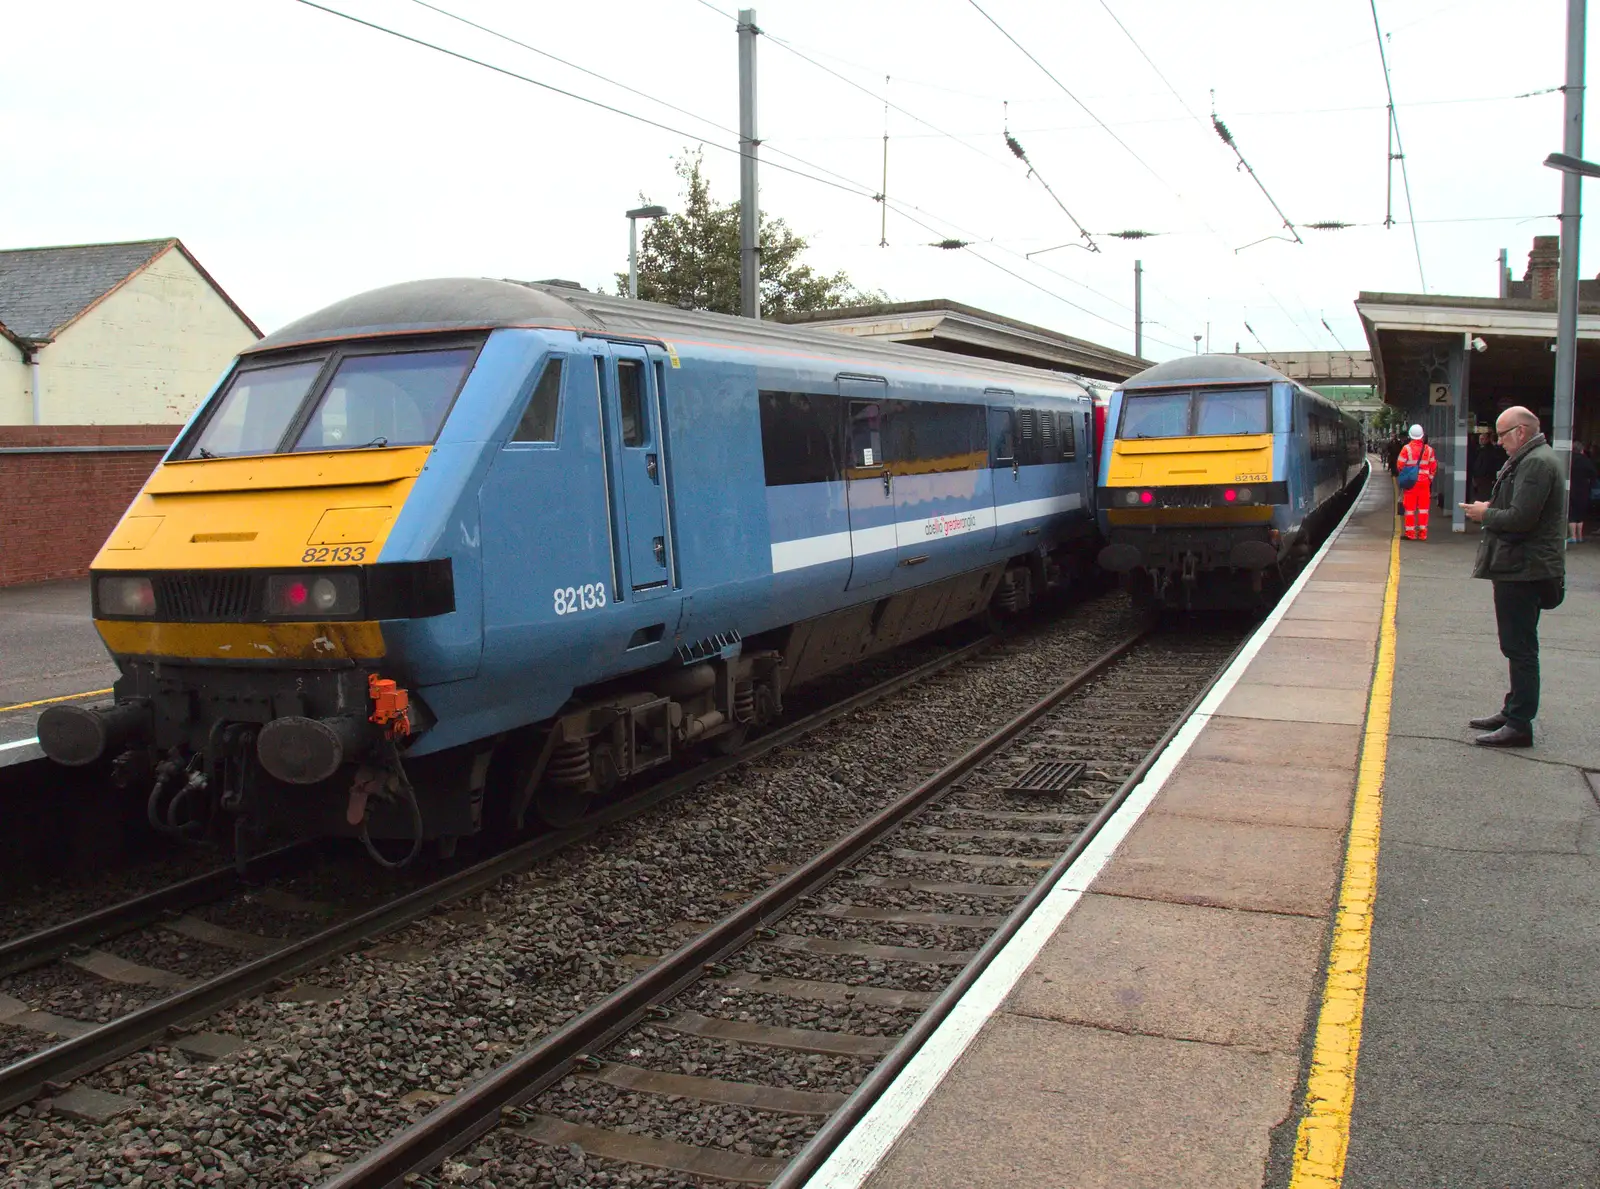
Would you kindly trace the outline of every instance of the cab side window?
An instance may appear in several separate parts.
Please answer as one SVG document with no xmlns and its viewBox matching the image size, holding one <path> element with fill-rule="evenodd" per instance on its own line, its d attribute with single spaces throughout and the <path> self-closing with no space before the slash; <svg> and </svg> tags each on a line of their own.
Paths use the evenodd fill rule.
<svg viewBox="0 0 1600 1189">
<path fill-rule="evenodd" d="M 649 430 L 644 403 L 643 379 L 642 366 L 635 360 L 619 360 L 617 364 L 618 393 L 623 445 L 627 447 L 643 447 L 649 443 Z"/>
<path fill-rule="evenodd" d="M 1062 413 L 1059 417 L 1060 441 L 1060 459 L 1065 460 L 1073 460 L 1076 455 L 1075 428 L 1072 413 Z"/>
<path fill-rule="evenodd" d="M 555 441 L 563 363 L 562 357 L 553 357 L 547 361 L 511 438 L 515 442 L 538 442 L 549 443 Z"/>
</svg>

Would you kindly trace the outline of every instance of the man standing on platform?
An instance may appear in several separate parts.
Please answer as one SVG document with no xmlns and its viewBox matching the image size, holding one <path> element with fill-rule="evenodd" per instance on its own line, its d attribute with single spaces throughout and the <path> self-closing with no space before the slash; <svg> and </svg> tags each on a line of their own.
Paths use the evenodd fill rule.
<svg viewBox="0 0 1600 1189">
<path fill-rule="evenodd" d="M 1437 471 L 1437 461 L 1433 449 L 1426 443 L 1422 426 L 1415 424 L 1410 427 L 1409 440 L 1398 455 L 1396 475 L 1402 489 L 1402 500 L 1404 512 L 1404 536 L 1408 539 L 1426 540 L 1428 533 L 1432 481 Z"/>
<path fill-rule="evenodd" d="M 1497 435 L 1510 457 L 1497 476 L 1490 499 L 1462 505 L 1465 517 L 1483 523 L 1473 577 L 1491 579 L 1500 647 L 1509 664 L 1510 687 L 1500 713 L 1469 722 L 1473 728 L 1490 732 L 1474 739 L 1478 745 L 1496 747 L 1527 747 L 1533 744 L 1532 726 L 1539 704 L 1538 624 L 1541 611 L 1558 607 L 1564 595 L 1565 481 L 1560 461 L 1540 431 L 1537 417 L 1525 407 L 1512 407 L 1497 419 Z"/>
</svg>

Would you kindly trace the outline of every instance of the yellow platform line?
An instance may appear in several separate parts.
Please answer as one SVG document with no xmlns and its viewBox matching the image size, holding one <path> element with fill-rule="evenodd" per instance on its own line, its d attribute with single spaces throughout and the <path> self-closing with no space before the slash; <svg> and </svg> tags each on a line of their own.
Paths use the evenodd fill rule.
<svg viewBox="0 0 1600 1189">
<path fill-rule="evenodd" d="M 1391 715 L 1396 639 L 1395 623 L 1400 569 L 1398 532 L 1391 538 L 1391 554 L 1374 676 L 1370 695 L 1339 903 L 1307 1084 L 1306 1107 L 1299 1125 L 1289 1189 L 1337 1189 L 1341 1185 L 1349 1145 L 1357 1060 L 1360 1046 L 1376 890 L 1384 774 Z"/>
<path fill-rule="evenodd" d="M 112 688 L 107 688 L 69 695 L 65 695 L 8 705 L 0 706 L 0 713 L 24 709 L 56 703 L 109 694 L 113 692 Z"/>
</svg>

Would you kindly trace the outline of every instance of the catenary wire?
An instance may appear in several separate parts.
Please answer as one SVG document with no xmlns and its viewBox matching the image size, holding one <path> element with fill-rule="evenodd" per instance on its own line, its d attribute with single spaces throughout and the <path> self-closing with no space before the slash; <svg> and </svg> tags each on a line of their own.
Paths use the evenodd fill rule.
<svg viewBox="0 0 1600 1189">
<path fill-rule="evenodd" d="M 300 4 L 424 48 L 430 49 L 468 63 L 658 129 L 705 142 L 715 148 L 737 155 L 739 149 L 702 138 L 693 133 L 556 86 L 436 43 L 324 5 L 312 0 L 295 0 Z M 782 171 L 873 201 L 883 201 L 901 217 L 942 236 L 945 232 L 911 215 L 899 204 L 890 202 L 870 188 L 857 183 L 836 181 L 770 160 L 769 165 Z M 1131 329 L 1008 269 L 978 252 L 971 252 L 974 257 L 1073 308 L 1124 331 Z M 913 207 L 935 219 L 940 217 Z"/>
<path fill-rule="evenodd" d="M 1025 56 L 1152 176 L 1182 201 L 1188 201 L 1181 192 L 1135 150 L 1075 94 L 1029 50 L 975 0 L 968 0 L 969 4 Z M 1258 283 L 1288 320 L 1308 341 L 1317 350 L 1315 337 L 1297 317 L 1290 312 L 1274 290 L 1258 279 Z M 1217 239 L 1227 247 L 1226 238 L 1202 216 L 1202 221 Z"/>
</svg>

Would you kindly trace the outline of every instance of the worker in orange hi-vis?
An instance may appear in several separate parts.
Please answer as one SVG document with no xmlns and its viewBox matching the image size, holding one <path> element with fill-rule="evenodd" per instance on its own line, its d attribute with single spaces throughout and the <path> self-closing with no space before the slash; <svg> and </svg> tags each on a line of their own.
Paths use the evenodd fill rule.
<svg viewBox="0 0 1600 1189">
<path fill-rule="evenodd" d="M 1424 431 L 1420 425 L 1414 424 L 1409 429 L 1409 440 L 1399 454 L 1396 467 L 1397 482 L 1401 488 L 1404 513 L 1404 535 L 1406 539 L 1427 540 L 1432 481 L 1437 474 L 1437 460 L 1434 452 L 1424 439 Z"/>
</svg>

